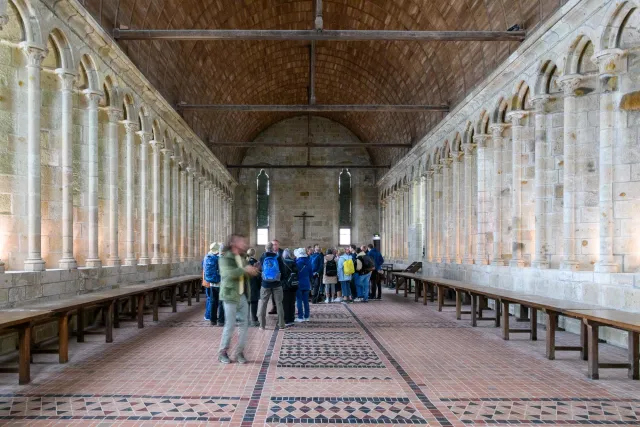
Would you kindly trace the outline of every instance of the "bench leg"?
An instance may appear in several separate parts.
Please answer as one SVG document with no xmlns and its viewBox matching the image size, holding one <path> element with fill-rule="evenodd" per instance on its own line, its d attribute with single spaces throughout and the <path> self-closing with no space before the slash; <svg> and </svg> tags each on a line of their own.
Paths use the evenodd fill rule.
<svg viewBox="0 0 640 427">
<path fill-rule="evenodd" d="M 456 289 L 455 291 L 456 305 L 456 318 L 457 320 L 461 320 L 462 302 L 462 296 L 460 291 Z"/>
<path fill-rule="evenodd" d="M 444 287 L 439 285 L 437 285 L 437 289 L 438 307 L 438 311 L 441 312 L 444 302 Z"/>
<path fill-rule="evenodd" d="M 68 363 L 68 352 L 69 332 L 68 323 L 69 317 L 66 313 L 59 316 L 58 320 L 58 324 L 59 356 L 59 363 Z"/>
<path fill-rule="evenodd" d="M 435 285 L 433 283 L 431 286 L 430 298 L 430 302 L 434 302 Z"/>
<path fill-rule="evenodd" d="M 179 287 L 179 294 L 180 302 L 184 302 L 184 284 L 180 284 Z"/>
<path fill-rule="evenodd" d="M 145 296 L 144 294 L 137 296 L 138 302 L 138 312 L 137 314 L 138 328 L 144 328 L 144 308 Z"/>
<path fill-rule="evenodd" d="M 173 313 L 177 312 L 177 298 L 176 293 L 178 289 L 178 287 L 175 287 L 171 288 L 171 301 L 172 311 Z"/>
<path fill-rule="evenodd" d="M 640 359 L 639 341 L 640 333 L 632 331 L 628 333 L 628 348 L 629 366 L 628 377 L 629 379 L 638 380 L 640 379 L 640 364 L 639 357 Z"/>
<path fill-rule="evenodd" d="M 408 290 L 410 286 L 411 280 L 412 279 L 407 279 L 405 280 L 404 293 L 404 294 L 405 299 L 408 295 Z"/>
<path fill-rule="evenodd" d="M 195 291 L 195 296 L 196 302 L 200 302 L 201 287 L 201 283 L 200 281 L 196 281 L 194 285 Z"/>
<path fill-rule="evenodd" d="M 581 331 L 580 335 L 582 351 L 581 349 L 581 359 L 585 361 L 589 360 L 588 359 L 588 347 L 589 349 L 588 340 L 588 336 L 587 325 L 583 322 L 581 322 Z"/>
<path fill-rule="evenodd" d="M 533 341 L 537 341 L 537 309 L 533 307 L 531 307 L 531 311 L 529 319 L 531 333 L 530 334 L 530 339 Z"/>
<path fill-rule="evenodd" d="M 131 296 L 129 299 L 129 305 L 131 320 L 135 320 L 136 318 L 136 300 L 134 296 Z"/>
<path fill-rule="evenodd" d="M 476 327 L 477 325 L 477 310 L 478 312 L 477 302 L 479 297 L 473 294 L 471 294 L 471 323 L 472 327 Z"/>
<path fill-rule="evenodd" d="M 429 283 L 427 282 L 423 282 L 423 296 L 422 294 L 423 301 L 423 305 L 427 306 L 428 293 L 429 287 Z"/>
<path fill-rule="evenodd" d="M 587 323 L 588 341 L 589 348 L 588 351 L 588 377 L 592 379 L 599 379 L 599 345 L 598 341 L 599 337 L 599 325 L 590 322 Z"/>
<path fill-rule="evenodd" d="M 156 290 L 153 295 L 153 321 L 155 322 L 159 321 L 159 311 L 160 295 L 160 291 Z"/>
<path fill-rule="evenodd" d="M 111 301 L 110 303 L 106 305 L 104 309 L 105 313 L 105 343 L 109 343 L 113 342 L 113 327 L 114 307 L 115 301 Z"/>
<path fill-rule="evenodd" d="M 114 304 L 113 321 L 113 327 L 115 328 L 119 328 L 120 326 L 120 302 L 115 300 Z"/>
<path fill-rule="evenodd" d="M 483 316 L 483 309 L 485 305 L 484 297 L 482 296 L 478 296 L 477 311 L 478 309 L 478 317 L 482 318 Z"/>
<path fill-rule="evenodd" d="M 85 309 L 81 307 L 82 308 L 78 308 L 77 313 L 77 343 L 81 343 L 85 341 L 84 335 L 85 321 Z"/>
<path fill-rule="evenodd" d="M 525 322 L 530 320 L 528 316 L 528 307 L 525 306 L 521 304 L 519 306 L 519 321 Z"/>
<path fill-rule="evenodd" d="M 193 282 L 191 282 L 187 284 L 187 300 L 188 306 L 192 306 L 192 302 L 193 286 Z"/>
<path fill-rule="evenodd" d="M 555 346 L 557 323 L 558 318 L 556 312 L 545 312 L 546 328 L 546 356 L 548 360 L 555 360 Z"/>
<path fill-rule="evenodd" d="M 29 325 L 19 330 L 19 384 L 22 385 L 30 383 L 30 376 L 31 348 L 30 350 L 31 343 L 32 327 Z"/>
<path fill-rule="evenodd" d="M 495 301 L 495 316 L 494 325 L 496 328 L 500 327 L 501 319 L 501 308 L 500 301 L 496 300 Z M 509 314 L 507 310 L 506 315 L 507 317 Z"/>
<path fill-rule="evenodd" d="M 509 335 L 509 301 L 502 301 L 502 315 L 503 319 L 502 324 L 502 334 L 503 340 L 509 340 L 510 336 Z M 496 300 L 496 319 L 499 318 L 498 311 L 498 307 L 500 307 L 500 302 Z"/>
</svg>

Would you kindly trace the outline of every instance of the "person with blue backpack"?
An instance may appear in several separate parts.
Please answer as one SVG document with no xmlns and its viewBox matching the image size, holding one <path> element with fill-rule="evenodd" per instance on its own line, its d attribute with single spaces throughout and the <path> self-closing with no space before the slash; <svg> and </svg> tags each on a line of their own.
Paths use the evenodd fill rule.
<svg viewBox="0 0 640 427">
<path fill-rule="evenodd" d="M 296 258 L 296 264 L 298 272 L 298 289 L 296 295 L 296 299 L 298 315 L 294 322 L 307 322 L 310 320 L 309 305 L 309 294 L 311 287 L 311 282 L 313 275 L 310 259 L 307 255 L 305 248 L 299 248 L 294 251 Z"/>
<path fill-rule="evenodd" d="M 224 326 L 225 318 L 223 304 L 221 304 L 219 298 L 221 277 L 219 266 L 219 255 L 220 245 L 214 242 L 210 246 L 210 250 L 205 257 L 203 261 L 203 284 L 207 298 L 204 319 L 206 321 L 210 321 L 212 325 Z"/>
<path fill-rule="evenodd" d="M 277 309 L 278 325 L 282 330 L 286 327 L 284 319 L 283 300 L 282 277 L 285 271 L 285 266 L 281 256 L 274 247 L 273 242 L 268 242 L 265 246 L 265 252 L 261 258 L 262 284 L 261 283 L 259 312 L 260 330 L 265 330 L 266 326 L 266 311 L 269 300 L 273 295 Z"/>
</svg>

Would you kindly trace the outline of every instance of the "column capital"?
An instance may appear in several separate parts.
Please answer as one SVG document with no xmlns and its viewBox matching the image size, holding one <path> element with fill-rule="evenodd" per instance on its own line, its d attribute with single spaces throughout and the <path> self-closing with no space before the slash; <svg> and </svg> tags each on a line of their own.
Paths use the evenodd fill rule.
<svg viewBox="0 0 640 427">
<path fill-rule="evenodd" d="M 463 151 L 465 156 L 470 155 L 472 155 L 475 148 L 476 148 L 476 144 L 472 143 L 463 143 L 462 146 Z"/>
<path fill-rule="evenodd" d="M 185 170 L 188 174 L 195 175 L 195 170 L 191 165 L 187 164 L 185 164 Z"/>
<path fill-rule="evenodd" d="M 515 110 L 508 113 L 507 114 L 507 118 L 511 121 L 513 126 L 517 126 L 518 127 L 523 126 L 523 119 L 528 116 L 530 112 L 526 110 Z"/>
<path fill-rule="evenodd" d="M 565 96 L 576 96 L 576 91 L 580 86 L 584 80 L 584 76 L 580 74 L 567 74 L 569 75 L 564 75 L 557 79 L 558 84 L 560 85 L 563 91 Z"/>
<path fill-rule="evenodd" d="M 119 109 L 113 107 L 109 107 L 105 109 L 107 114 L 109 118 L 109 122 L 112 123 L 116 123 L 122 121 L 123 117 L 123 111 Z"/>
<path fill-rule="evenodd" d="M 42 46 L 33 43 L 27 42 L 20 42 L 19 46 L 25 55 L 27 59 L 27 66 L 40 68 L 42 63 L 48 52 L 46 48 Z"/>
<path fill-rule="evenodd" d="M 206 177 L 203 175 L 199 175 L 201 176 L 197 176 L 199 177 L 197 178 L 200 183 L 202 183 L 206 182 Z"/>
<path fill-rule="evenodd" d="M 511 125 L 507 123 L 494 123 L 489 126 L 490 129 L 492 133 L 492 137 L 494 138 L 498 138 L 502 137 L 502 133 Z"/>
<path fill-rule="evenodd" d="M 155 150 L 158 149 L 162 149 L 164 146 L 164 144 L 160 141 L 155 140 L 151 140 L 147 143 Z"/>
<path fill-rule="evenodd" d="M 75 81 L 76 75 L 72 70 L 62 69 L 64 68 L 59 68 L 54 71 L 58 76 L 60 78 L 62 91 L 70 91 L 73 89 L 73 85 Z"/>
<path fill-rule="evenodd" d="M 478 134 L 473 137 L 473 141 L 478 148 L 486 148 L 489 140 L 491 139 L 491 135 L 487 134 Z"/>
<path fill-rule="evenodd" d="M 170 149 L 166 148 L 162 148 L 160 151 L 169 159 L 171 159 L 173 156 L 173 151 Z"/>
<path fill-rule="evenodd" d="M 121 122 L 123 125 L 127 134 L 131 134 L 137 132 L 139 128 L 137 123 L 129 120 L 125 120 Z"/>
<path fill-rule="evenodd" d="M 440 162 L 441 163 L 443 168 L 447 169 L 450 168 L 451 165 L 453 161 L 452 158 L 448 157 L 441 159 Z"/>
<path fill-rule="evenodd" d="M 594 63 L 598 65 L 600 77 L 611 77 L 626 71 L 626 63 L 622 60 L 626 59 L 627 51 L 619 48 L 614 48 L 610 49 L 604 49 L 594 54 L 591 59 Z"/>
<path fill-rule="evenodd" d="M 82 91 L 82 93 L 87 99 L 90 104 L 94 104 L 97 109 L 97 105 L 100 99 L 102 98 L 103 94 L 102 92 L 91 89 L 86 89 Z"/>
<path fill-rule="evenodd" d="M 459 151 L 457 151 L 452 153 L 451 159 L 453 163 L 460 163 L 461 161 L 462 155 L 463 153 Z"/>
<path fill-rule="evenodd" d="M 137 131 L 136 133 L 140 138 L 142 143 L 145 144 L 150 142 L 152 138 L 152 134 L 148 132 L 142 131 Z"/>
<path fill-rule="evenodd" d="M 443 166 L 439 164 L 434 164 L 433 167 L 433 173 L 437 175 L 441 174 L 442 172 L 442 168 Z"/>
</svg>

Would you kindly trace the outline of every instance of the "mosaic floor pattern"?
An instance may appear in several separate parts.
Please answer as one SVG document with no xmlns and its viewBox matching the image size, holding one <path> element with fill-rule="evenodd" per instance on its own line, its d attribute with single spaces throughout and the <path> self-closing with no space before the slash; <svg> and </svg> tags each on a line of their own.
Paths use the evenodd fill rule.
<svg viewBox="0 0 640 427">
<path fill-rule="evenodd" d="M 87 425 L 94 426 L 215 425 L 233 426 L 315 424 L 395 425 L 408 424 L 450 427 L 503 424 L 524 426 L 549 425 L 640 425 L 640 382 L 629 381 L 623 371 L 603 371 L 599 382 L 586 379 L 586 363 L 570 353 L 561 353 L 554 362 L 544 358 L 544 339 L 534 342 L 519 336 L 503 342 L 499 329 L 488 323 L 472 329 L 468 320 L 455 321 L 454 309 L 446 307 L 443 312 L 388 292 L 382 301 L 369 304 L 319 304 L 311 306 L 311 321 L 283 330 L 275 330 L 275 316 L 269 316 L 269 326 L 265 332 L 251 327 L 245 355 L 251 363 L 222 365 L 215 360 L 222 329 L 203 321 L 204 302 L 179 305 L 178 314 L 163 306 L 158 323 L 146 316 L 144 329 L 138 329 L 135 322 L 124 322 L 114 333 L 114 343 L 105 344 L 103 335 L 87 335 L 85 344 L 71 343 L 69 364 L 57 364 L 57 355 L 37 354 L 32 365 L 32 384 L 18 387 L 15 374 L 0 374 L 0 425 L 47 426 Z M 602 344 L 601 359 L 613 362 L 625 361 L 626 351 Z M 579 337 L 559 331 L 557 345 L 575 345 Z"/>
</svg>

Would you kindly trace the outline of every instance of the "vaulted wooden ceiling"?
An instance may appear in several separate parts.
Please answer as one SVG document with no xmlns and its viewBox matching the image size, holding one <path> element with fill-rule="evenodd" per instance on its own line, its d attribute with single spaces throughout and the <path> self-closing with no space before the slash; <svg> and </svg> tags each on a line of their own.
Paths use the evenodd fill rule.
<svg viewBox="0 0 640 427">
<path fill-rule="evenodd" d="M 449 104 L 453 107 L 518 46 L 519 42 L 487 42 L 317 41 L 316 94 L 318 104 Z M 120 45 L 156 88 L 174 105 L 181 101 L 197 104 L 306 104 L 308 100 L 309 72 L 309 41 L 123 41 Z M 324 29 L 429 30 L 486 30 L 503 31 L 515 23 L 530 31 L 567 0 L 323 0 Z M 80 0 L 97 21 L 109 32 L 116 26 L 133 29 L 312 29 L 315 17 L 313 0 Z M 415 143 L 444 117 L 444 113 L 349 112 L 320 114 L 337 121 L 348 127 L 364 142 Z M 184 111 L 184 118 L 205 141 L 249 141 L 270 125 L 292 115 L 293 113 Z M 407 150 L 403 148 L 370 148 L 371 156 L 375 164 L 388 164 L 401 158 Z M 241 163 L 247 148 L 221 148 L 212 143 L 210 148 L 223 163 Z"/>
</svg>

